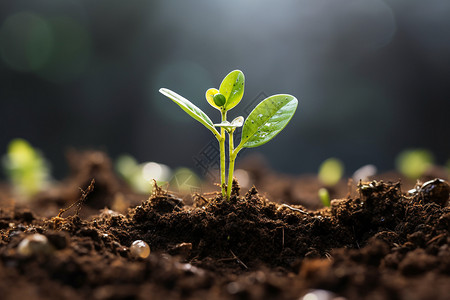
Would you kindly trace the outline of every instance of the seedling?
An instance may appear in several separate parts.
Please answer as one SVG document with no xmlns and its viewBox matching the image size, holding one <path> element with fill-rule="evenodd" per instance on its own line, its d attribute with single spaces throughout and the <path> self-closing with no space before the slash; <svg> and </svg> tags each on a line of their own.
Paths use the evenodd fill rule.
<svg viewBox="0 0 450 300">
<path fill-rule="evenodd" d="M 412 180 L 420 178 L 433 164 L 434 159 L 433 154 L 429 151 L 425 149 L 410 149 L 402 152 L 397 156 L 396 161 L 396 166 L 398 171 L 406 177 Z"/>
<path fill-rule="evenodd" d="M 319 188 L 318 195 L 321 201 L 324 206 L 329 207 L 330 205 L 330 195 L 328 189 L 335 185 L 339 182 L 342 177 L 344 170 L 344 166 L 342 162 L 338 159 L 334 158 L 328 158 L 320 165 L 319 169 L 318 178 L 326 187 Z"/>
<path fill-rule="evenodd" d="M 23 139 L 14 139 L 9 143 L 6 155 L 2 159 L 2 164 L 5 172 L 10 181 L 13 185 L 16 192 L 21 196 L 26 198 L 32 196 L 43 189 L 49 184 L 50 178 L 50 171 L 49 164 L 38 150 L 32 147 L 32 145 Z"/>
<path fill-rule="evenodd" d="M 253 110 L 245 120 L 241 115 L 230 122 L 227 119 L 227 112 L 236 106 L 241 100 L 243 96 L 245 79 L 244 74 L 239 70 L 234 70 L 225 77 L 220 85 L 219 89 L 211 88 L 206 91 L 206 99 L 210 105 L 220 111 L 221 115 L 221 123 L 214 124 L 208 116 L 200 109 L 188 100 L 174 92 L 163 87 L 159 91 L 177 104 L 187 113 L 192 117 L 201 123 L 212 132 L 218 141 L 220 152 L 220 167 L 222 196 L 230 199 L 235 161 L 238 153 L 244 148 L 253 148 L 264 144 L 273 138 L 288 124 L 296 110 L 299 101 L 293 96 L 286 94 L 281 94 L 270 96 L 259 103 Z M 240 143 L 234 148 L 234 132 L 237 127 L 243 127 Z M 228 154 L 229 158 L 228 163 L 228 183 L 226 183 L 226 153 L 225 149 L 226 133 L 228 134 Z M 220 132 L 215 128 L 220 127 Z"/>
<path fill-rule="evenodd" d="M 318 176 L 320 181 L 325 185 L 329 187 L 336 185 L 340 180 L 342 177 L 344 170 L 344 166 L 342 162 L 338 159 L 336 158 L 328 158 L 320 165 L 319 170 Z"/>
<path fill-rule="evenodd" d="M 318 195 L 322 203 L 325 207 L 329 207 L 330 205 L 330 196 L 328 190 L 325 188 L 320 188 L 318 192 Z"/>
<path fill-rule="evenodd" d="M 166 185 L 167 184 L 172 172 L 168 166 L 154 162 L 138 163 L 135 158 L 129 155 L 120 155 L 115 162 L 115 167 L 117 171 L 122 177 L 136 192 L 143 193 L 147 193 L 152 190 L 153 186 L 151 180 L 154 179 L 159 186 Z"/>
</svg>

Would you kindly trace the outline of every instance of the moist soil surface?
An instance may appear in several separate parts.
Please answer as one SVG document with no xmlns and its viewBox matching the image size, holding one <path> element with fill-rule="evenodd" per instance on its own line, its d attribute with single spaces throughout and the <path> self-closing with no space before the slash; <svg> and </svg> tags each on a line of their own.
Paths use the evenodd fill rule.
<svg viewBox="0 0 450 300">
<path fill-rule="evenodd" d="M 230 201 L 224 200 L 219 193 L 194 194 L 185 200 L 161 188 L 155 188 L 150 197 L 133 193 L 112 171 L 109 160 L 103 153 L 72 154 L 73 173 L 64 181 L 24 203 L 13 197 L 9 187 L 4 185 L 0 192 L 0 299 L 325 299 L 450 299 L 450 224 L 449 189 L 446 181 L 436 181 L 423 187 L 419 185 L 415 193 L 407 193 L 401 183 L 378 180 L 349 186 L 347 194 L 332 201 L 331 207 L 312 209 L 313 204 L 292 198 L 292 192 L 275 201 L 254 187 L 243 189 L 235 181 Z M 129 248 L 135 240 L 143 240 L 151 247 L 151 254 L 144 258 L 136 256 Z M 37 237 L 45 237 L 26 246 L 23 242 Z M 270 191 L 270 182 L 263 187 Z M 96 182 L 88 189 L 92 178 Z"/>
</svg>

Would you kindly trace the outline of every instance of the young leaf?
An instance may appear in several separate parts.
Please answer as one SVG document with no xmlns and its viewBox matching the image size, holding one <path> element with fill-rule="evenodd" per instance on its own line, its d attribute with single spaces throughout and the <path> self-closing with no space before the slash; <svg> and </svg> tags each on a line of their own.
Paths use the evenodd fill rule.
<svg viewBox="0 0 450 300">
<path fill-rule="evenodd" d="M 287 124 L 294 114 L 298 104 L 298 100 L 293 96 L 285 94 L 281 94 L 277 95 L 274 95 L 267 98 L 257 105 L 247 118 L 243 126 L 242 133 L 241 142 L 238 148 L 246 147 L 247 148 L 257 147 L 267 142 L 277 135 Z"/>
<path fill-rule="evenodd" d="M 220 137 L 220 135 L 214 127 L 213 123 L 207 115 L 203 111 L 193 104 L 188 100 L 176 93 L 166 88 L 162 88 L 158 91 L 169 98 L 177 104 L 187 113 L 192 117 L 201 123 L 210 130 L 211 130 L 216 137 Z"/>
<path fill-rule="evenodd" d="M 231 122 L 227 121 L 226 120 L 218 124 L 214 124 L 214 126 L 218 127 L 222 127 L 226 129 L 228 131 L 233 130 L 238 127 L 242 127 L 243 126 L 244 118 L 241 116 L 236 118 L 230 123 Z"/>
<path fill-rule="evenodd" d="M 238 127 L 242 127 L 244 122 L 244 118 L 242 116 L 238 116 L 240 117 L 237 117 L 234 119 L 233 120 L 231 123 L 233 126 Z"/>
<path fill-rule="evenodd" d="M 224 95 L 227 100 L 225 106 L 225 110 L 229 110 L 236 106 L 241 100 L 243 96 L 245 79 L 244 74 L 239 70 L 234 70 L 227 75 L 223 80 L 219 88 L 219 92 Z"/>
<path fill-rule="evenodd" d="M 221 109 L 221 107 L 216 105 L 214 101 L 214 96 L 220 92 L 218 90 L 214 88 L 211 88 L 207 90 L 205 96 L 207 100 L 208 103 L 212 106 L 220 111 Z"/>
</svg>

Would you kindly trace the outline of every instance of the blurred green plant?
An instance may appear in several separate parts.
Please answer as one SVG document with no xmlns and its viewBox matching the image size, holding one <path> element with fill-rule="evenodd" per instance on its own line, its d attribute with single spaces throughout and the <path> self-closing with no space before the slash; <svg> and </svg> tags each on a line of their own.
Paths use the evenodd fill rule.
<svg viewBox="0 0 450 300">
<path fill-rule="evenodd" d="M 153 183 L 152 179 L 154 179 L 159 186 L 167 185 L 171 172 L 170 168 L 168 166 L 154 162 L 138 163 L 135 158 L 129 155 L 120 155 L 115 162 L 115 169 L 124 180 L 130 185 L 132 189 L 139 193 L 150 193 L 153 188 Z"/>
<path fill-rule="evenodd" d="M 320 188 L 318 192 L 318 195 L 322 203 L 325 207 L 329 207 L 330 205 L 330 196 L 328 190 L 329 189 L 324 188 Z"/>
<path fill-rule="evenodd" d="M 220 153 L 220 167 L 222 195 L 229 200 L 231 193 L 235 160 L 239 151 L 245 148 L 250 148 L 262 145 L 274 138 L 287 124 L 294 114 L 298 104 L 298 100 L 293 96 L 285 94 L 274 95 L 265 99 L 257 105 L 244 122 L 244 118 L 240 116 L 236 118 L 231 122 L 227 121 L 227 112 L 236 106 L 241 100 L 243 96 L 245 79 L 244 74 L 239 70 L 234 70 L 225 77 L 220 85 L 219 89 L 212 88 L 207 90 L 205 95 L 209 104 L 221 112 L 221 123 L 214 125 L 210 118 L 200 109 L 188 100 L 174 92 L 163 87 L 159 91 L 177 104 L 187 113 L 192 117 L 201 123 L 213 133 L 219 143 Z M 228 178 L 228 182 L 226 185 L 225 154 L 225 144 L 226 138 L 225 131 L 228 135 L 228 141 L 229 147 L 228 154 L 229 158 Z M 234 147 L 234 140 L 233 133 L 237 127 L 243 127 L 240 143 L 237 147 Z M 216 129 L 215 127 L 220 127 L 220 134 Z"/>
<path fill-rule="evenodd" d="M 179 168 L 174 171 L 174 175 L 172 177 L 169 182 L 169 187 L 176 190 L 183 194 L 201 193 L 201 181 L 195 173 L 191 170 L 187 168 Z"/>
<path fill-rule="evenodd" d="M 32 196 L 48 187 L 50 180 L 50 169 L 49 164 L 38 150 L 32 147 L 26 140 L 18 138 L 11 141 L 7 148 L 7 153 L 2 158 L 2 166 L 7 177 L 12 184 L 16 193 L 21 196 L 27 198 Z"/>
<path fill-rule="evenodd" d="M 433 165 L 434 159 L 433 154 L 429 151 L 425 149 L 409 149 L 403 151 L 397 156 L 395 161 L 397 170 L 406 177 L 410 179 L 415 180 L 421 177 L 425 172 L 428 169 Z"/>
<path fill-rule="evenodd" d="M 343 175 L 344 171 L 344 166 L 342 162 L 338 159 L 336 158 L 328 158 L 320 165 L 318 175 L 319 180 L 325 185 L 329 187 L 336 185 L 339 182 Z"/>
<path fill-rule="evenodd" d="M 449 172 L 449 178 L 450 176 L 450 159 L 448 159 L 446 163 L 446 167 L 448 174 Z"/>
</svg>

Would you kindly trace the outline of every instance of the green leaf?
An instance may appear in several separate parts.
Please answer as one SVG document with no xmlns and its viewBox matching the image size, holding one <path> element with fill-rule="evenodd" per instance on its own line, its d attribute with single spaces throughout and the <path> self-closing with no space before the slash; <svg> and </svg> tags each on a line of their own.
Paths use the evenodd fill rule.
<svg viewBox="0 0 450 300">
<path fill-rule="evenodd" d="M 220 86 L 219 92 L 224 95 L 227 100 L 225 106 L 225 110 L 229 110 L 236 106 L 241 100 L 243 96 L 244 90 L 245 78 L 243 73 L 239 70 L 234 70 L 227 75 L 223 80 Z"/>
<path fill-rule="evenodd" d="M 215 137 L 220 137 L 220 135 L 214 127 L 213 123 L 207 115 L 203 111 L 186 99 L 180 95 L 166 88 L 162 88 L 158 91 L 169 98 L 177 104 L 187 113 L 192 117 L 201 123 L 210 130 L 217 136 Z"/>
<path fill-rule="evenodd" d="M 239 148 L 244 147 L 250 148 L 259 146 L 269 141 L 273 138 L 288 124 L 296 110 L 299 101 L 293 96 L 285 94 L 280 94 L 268 97 L 256 106 L 254 110 L 250 113 L 243 126 L 241 141 Z"/>
<path fill-rule="evenodd" d="M 221 107 L 216 105 L 214 101 L 214 96 L 220 92 L 218 90 L 214 88 L 211 88 L 207 90 L 205 96 L 207 100 L 208 103 L 212 106 L 220 111 L 221 109 Z"/>
</svg>

